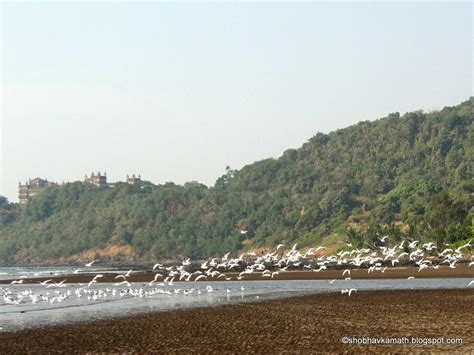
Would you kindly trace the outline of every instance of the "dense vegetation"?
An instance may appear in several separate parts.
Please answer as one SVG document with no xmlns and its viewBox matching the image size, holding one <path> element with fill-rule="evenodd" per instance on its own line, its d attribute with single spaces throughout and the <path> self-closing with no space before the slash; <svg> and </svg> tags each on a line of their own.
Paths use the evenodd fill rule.
<svg viewBox="0 0 474 355">
<path fill-rule="evenodd" d="M 287 150 L 279 159 L 268 159 L 248 165 L 238 171 L 228 168 L 211 188 L 192 181 L 181 186 L 171 183 L 155 186 L 145 182 L 133 186 L 123 183 L 113 188 L 99 189 L 76 182 L 49 188 L 32 199 L 22 209 L 0 197 L 0 261 L 4 263 L 77 255 L 86 250 L 111 245 L 129 245 L 140 259 L 169 258 L 181 255 L 197 258 L 261 246 L 272 246 L 280 242 L 299 242 L 300 246 L 321 244 L 341 246 L 346 240 L 360 246 L 372 244 L 374 235 L 388 234 L 395 240 L 412 237 L 435 240 L 439 245 L 454 243 L 474 237 L 473 225 L 474 211 L 474 129 L 471 100 L 457 106 L 430 113 L 414 112 L 400 116 L 397 112 L 375 121 L 367 121 L 327 134 L 318 133 L 300 148 Z"/>
</svg>

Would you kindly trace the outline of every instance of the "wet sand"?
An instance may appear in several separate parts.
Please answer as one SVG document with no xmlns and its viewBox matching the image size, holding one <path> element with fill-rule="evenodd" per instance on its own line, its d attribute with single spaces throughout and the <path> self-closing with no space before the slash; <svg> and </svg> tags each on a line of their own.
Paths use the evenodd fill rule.
<svg viewBox="0 0 474 355">
<path fill-rule="evenodd" d="M 359 292 L 350 296 L 338 294 L 324 294 L 243 304 L 181 310 L 124 317 L 119 318 L 0 334 L 1 353 L 79 353 L 94 352 L 219 353 L 281 353 L 338 352 L 343 351 L 356 352 L 415 351 L 474 352 L 474 289 L 456 290 L 381 291 L 371 292 Z M 449 338 L 461 338 L 464 343 L 453 345 L 444 344 L 434 345 L 408 344 L 398 345 L 370 345 L 342 344 L 341 337 L 370 337 L 411 338 Z"/>
<path fill-rule="evenodd" d="M 281 272 L 273 278 L 277 280 L 322 280 L 343 279 L 349 276 L 353 279 L 405 279 L 409 277 L 422 278 L 474 278 L 474 267 L 470 267 L 466 264 L 461 264 L 454 268 L 443 266 L 438 269 L 425 269 L 419 272 L 417 267 L 403 267 L 387 268 L 385 272 L 377 271 L 369 273 L 367 269 L 352 269 L 350 275 L 342 275 L 342 270 L 325 270 L 320 272 L 308 271 L 295 271 Z M 57 276 L 23 279 L 23 283 L 28 284 L 32 284 L 51 279 L 58 283 L 63 280 L 67 283 L 88 283 L 93 278 L 95 274 L 75 274 L 73 275 Z M 137 272 L 132 274 L 126 279 L 130 282 L 149 282 L 154 279 L 155 272 Z M 105 276 L 97 280 L 100 282 L 119 282 L 123 279 L 116 280 L 115 277 L 119 274 L 112 272 L 100 272 Z M 270 278 L 262 277 L 260 273 L 246 274 L 243 280 L 247 281 L 258 280 L 269 280 Z M 224 273 L 233 280 L 237 280 L 238 273 Z M 201 281 L 203 282 L 216 281 L 225 281 L 221 278 L 216 277 Z M 0 284 L 9 284 L 12 280 L 0 280 Z"/>
</svg>

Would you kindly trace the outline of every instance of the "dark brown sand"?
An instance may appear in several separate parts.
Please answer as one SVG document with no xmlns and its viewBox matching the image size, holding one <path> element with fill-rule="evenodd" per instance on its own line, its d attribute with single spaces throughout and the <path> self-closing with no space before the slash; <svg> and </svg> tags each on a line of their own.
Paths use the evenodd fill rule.
<svg viewBox="0 0 474 355">
<path fill-rule="evenodd" d="M 261 353 L 270 354 L 283 353 L 350 352 L 367 352 L 378 353 L 390 351 L 405 352 L 451 352 L 470 353 L 474 351 L 474 290 L 455 290 L 391 291 L 359 292 L 350 296 L 338 294 L 327 294 L 243 304 L 155 313 L 62 326 L 0 334 L 0 350 L 1 354 L 48 353 L 144 352 L 167 353 Z M 462 344 L 452 345 L 445 344 L 435 345 L 366 345 L 342 344 L 341 337 L 402 338 L 445 338 L 462 338 Z"/>
<path fill-rule="evenodd" d="M 279 280 L 322 280 L 343 279 L 347 277 L 351 277 L 351 279 L 405 279 L 411 276 L 418 278 L 474 278 L 474 267 L 468 267 L 467 264 L 461 264 L 454 268 L 443 266 L 438 269 L 425 269 L 419 272 L 417 267 L 403 267 L 387 268 L 385 272 L 377 271 L 369 273 L 367 269 L 352 269 L 350 275 L 342 275 L 342 270 L 327 270 L 319 272 L 309 271 L 297 271 L 281 272 L 273 278 Z M 93 278 L 95 274 L 85 275 L 77 274 L 73 275 L 26 279 L 22 280 L 25 284 L 32 283 L 37 283 L 49 279 L 59 282 L 63 280 L 67 283 L 88 283 Z M 137 272 L 126 279 L 130 282 L 149 282 L 154 279 L 155 272 Z M 105 276 L 97 280 L 100 282 L 119 282 L 123 279 L 116 280 L 117 273 L 110 272 L 102 274 Z M 262 278 L 261 274 L 255 273 L 256 274 L 245 275 L 243 280 L 247 281 L 252 280 L 267 280 L 270 278 Z M 237 280 L 238 273 L 224 273 L 233 280 Z M 213 279 L 210 278 L 202 282 L 215 281 L 222 281 L 225 279 L 217 277 Z M 0 284 L 9 284 L 12 280 L 0 280 Z"/>
</svg>

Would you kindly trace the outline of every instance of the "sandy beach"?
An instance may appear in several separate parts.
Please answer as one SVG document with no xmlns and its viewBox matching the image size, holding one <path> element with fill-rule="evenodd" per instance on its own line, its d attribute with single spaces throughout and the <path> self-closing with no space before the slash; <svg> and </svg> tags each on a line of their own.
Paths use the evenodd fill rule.
<svg viewBox="0 0 474 355">
<path fill-rule="evenodd" d="M 457 290 L 381 291 L 356 293 L 351 296 L 336 294 L 326 294 L 242 304 L 154 313 L 60 326 L 48 327 L 39 329 L 0 333 L 1 353 L 42 353 L 133 352 L 182 353 L 196 352 L 203 353 L 296 353 L 348 351 L 360 352 L 407 351 L 421 352 L 426 351 L 456 351 L 465 353 L 474 351 L 474 326 L 472 316 L 474 312 L 474 289 Z M 365 337 L 406 339 L 411 343 L 387 345 L 347 344 L 342 343 L 343 336 L 352 339 Z M 423 339 L 441 339 L 445 343 L 422 345 Z M 461 344 L 445 344 L 452 338 L 463 339 Z M 420 339 L 417 344 L 411 344 L 413 338 Z"/>
</svg>

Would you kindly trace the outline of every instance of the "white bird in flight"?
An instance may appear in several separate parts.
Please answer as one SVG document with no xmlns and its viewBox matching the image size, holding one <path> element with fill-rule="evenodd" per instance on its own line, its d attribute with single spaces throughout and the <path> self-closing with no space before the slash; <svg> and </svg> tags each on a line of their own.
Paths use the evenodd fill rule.
<svg viewBox="0 0 474 355">
<path fill-rule="evenodd" d="M 24 280 L 22 279 L 20 280 L 13 280 L 10 284 L 10 285 L 19 284 L 23 284 Z"/>
<path fill-rule="evenodd" d="M 195 282 L 200 280 L 203 279 L 207 279 L 207 276 L 205 275 L 198 275 L 200 276 L 196 277 L 195 281 L 194 279 Z"/>
<path fill-rule="evenodd" d="M 161 267 L 163 265 L 159 263 L 157 263 L 153 266 L 152 270 L 154 270 L 158 267 Z"/>
</svg>

